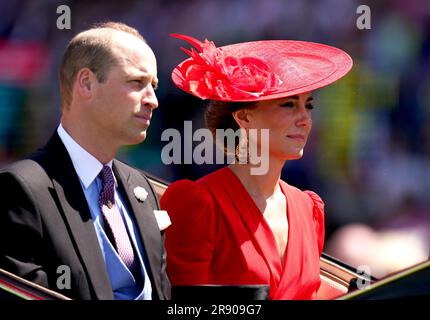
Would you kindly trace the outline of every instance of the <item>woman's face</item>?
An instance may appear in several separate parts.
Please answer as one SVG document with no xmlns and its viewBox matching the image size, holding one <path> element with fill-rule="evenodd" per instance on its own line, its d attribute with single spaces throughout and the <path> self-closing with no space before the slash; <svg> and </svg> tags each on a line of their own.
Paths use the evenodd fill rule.
<svg viewBox="0 0 430 320">
<path fill-rule="evenodd" d="M 311 111 L 313 107 L 311 91 L 310 92 L 275 100 L 261 101 L 257 103 L 256 108 L 247 110 L 247 114 L 249 129 L 269 129 L 269 153 L 271 158 L 275 157 L 284 160 L 289 160 L 301 158 L 303 154 L 303 149 L 307 141 L 312 125 Z M 264 139 L 258 138 L 258 150 L 260 150 L 260 144 L 265 142 Z M 260 132 L 257 137 L 261 137 Z"/>
</svg>

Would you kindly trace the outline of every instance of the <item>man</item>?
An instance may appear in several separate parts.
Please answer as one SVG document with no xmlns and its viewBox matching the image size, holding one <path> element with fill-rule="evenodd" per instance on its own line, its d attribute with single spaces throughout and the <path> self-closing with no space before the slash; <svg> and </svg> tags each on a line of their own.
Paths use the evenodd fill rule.
<svg viewBox="0 0 430 320">
<path fill-rule="evenodd" d="M 153 111 L 157 108 L 158 102 L 154 91 L 158 81 L 155 55 L 138 31 L 124 24 L 108 22 L 79 33 L 67 45 L 60 68 L 62 111 L 61 122 L 52 138 L 45 147 L 27 159 L 14 163 L 0 171 L 0 267 L 18 275 L 75 299 L 170 299 L 170 284 L 165 271 L 164 234 L 158 226 L 154 210 L 160 209 L 152 187 L 143 173 L 113 158 L 120 147 L 144 141 Z"/>
</svg>

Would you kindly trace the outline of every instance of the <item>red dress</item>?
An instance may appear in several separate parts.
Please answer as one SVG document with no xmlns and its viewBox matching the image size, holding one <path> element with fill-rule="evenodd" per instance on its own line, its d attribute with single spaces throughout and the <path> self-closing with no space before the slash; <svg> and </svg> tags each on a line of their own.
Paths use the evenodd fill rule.
<svg viewBox="0 0 430 320">
<path fill-rule="evenodd" d="M 319 261 L 324 241 L 324 204 L 318 195 L 309 191 L 302 191 L 281 181 L 280 186 L 287 199 L 287 215 L 289 226 L 287 246 L 283 265 L 278 252 L 275 238 L 266 220 L 238 178 L 229 168 L 225 167 L 194 182 L 189 180 L 180 180 L 170 185 L 161 200 L 161 208 L 168 211 L 172 224 L 166 231 L 167 269 L 172 285 L 209 284 L 230 284 L 234 285 L 255 284 L 270 284 L 269 299 L 310 299 L 315 298 L 320 285 L 319 269 Z"/>
</svg>

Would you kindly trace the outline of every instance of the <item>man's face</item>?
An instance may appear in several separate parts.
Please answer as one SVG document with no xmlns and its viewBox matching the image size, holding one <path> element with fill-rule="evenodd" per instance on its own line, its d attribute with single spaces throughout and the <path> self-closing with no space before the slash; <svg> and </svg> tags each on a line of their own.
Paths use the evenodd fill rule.
<svg viewBox="0 0 430 320">
<path fill-rule="evenodd" d="M 117 32 L 112 37 L 112 51 L 117 60 L 117 64 L 110 68 L 107 79 L 104 83 L 95 82 L 93 103 L 88 111 L 96 130 L 102 133 L 106 139 L 119 146 L 139 143 L 145 140 L 153 110 L 158 107 L 158 102 L 154 91 L 158 83 L 157 74 L 156 58 L 148 45 L 138 38 L 123 32 Z"/>
</svg>

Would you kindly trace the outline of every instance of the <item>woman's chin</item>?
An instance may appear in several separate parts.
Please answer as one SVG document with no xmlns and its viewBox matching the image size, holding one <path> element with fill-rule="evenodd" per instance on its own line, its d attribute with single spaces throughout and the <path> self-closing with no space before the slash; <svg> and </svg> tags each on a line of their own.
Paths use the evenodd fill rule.
<svg viewBox="0 0 430 320">
<path fill-rule="evenodd" d="M 292 153 L 287 154 L 286 153 L 285 160 L 297 160 L 303 157 L 303 149 L 300 149 L 302 150 Z"/>
</svg>

